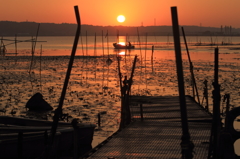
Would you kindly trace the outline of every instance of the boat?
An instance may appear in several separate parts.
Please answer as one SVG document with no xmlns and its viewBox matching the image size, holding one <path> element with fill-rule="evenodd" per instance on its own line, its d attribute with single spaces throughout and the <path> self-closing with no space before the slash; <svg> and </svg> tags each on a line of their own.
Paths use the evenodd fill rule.
<svg viewBox="0 0 240 159">
<path fill-rule="evenodd" d="M 113 43 L 114 48 L 117 49 L 133 49 L 136 47 L 133 45 L 129 42 L 128 41 L 128 45 L 124 45 L 120 43 Z"/>
<path fill-rule="evenodd" d="M 46 149 L 48 139 L 50 136 L 51 127 L 53 122 L 41 120 L 20 118 L 18 117 L 0 116 L 0 140 L 1 158 L 35 158 L 43 155 Z M 92 149 L 92 145 L 91 147 L 94 131 L 96 124 L 78 123 L 74 126 L 70 123 L 63 122 L 59 122 L 58 126 L 51 149 L 50 157 L 57 158 L 60 156 L 67 156 L 65 157 L 73 156 L 74 148 L 77 149 L 77 155 L 78 157 L 84 154 Z"/>
</svg>

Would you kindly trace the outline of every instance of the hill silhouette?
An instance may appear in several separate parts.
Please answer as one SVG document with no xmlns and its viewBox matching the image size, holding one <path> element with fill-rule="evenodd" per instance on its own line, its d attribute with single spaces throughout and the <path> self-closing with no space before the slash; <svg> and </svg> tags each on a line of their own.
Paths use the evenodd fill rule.
<svg viewBox="0 0 240 159">
<path fill-rule="evenodd" d="M 108 31 L 109 36 L 115 36 L 119 33 L 120 36 L 127 36 L 125 35 L 133 36 L 138 36 L 137 27 L 139 31 L 139 35 L 143 35 L 154 36 L 163 36 L 172 35 L 172 26 L 134 26 L 136 27 L 128 26 L 101 26 L 85 25 L 81 25 L 81 34 L 84 35 L 92 36 L 96 35 L 101 36 L 103 31 L 104 37 Z M 22 22 L 4 21 L 0 21 L 0 36 L 16 36 L 14 35 L 21 36 L 35 36 L 36 34 L 39 23 L 33 22 Z M 191 26 L 184 26 L 185 34 L 189 36 L 194 35 L 202 36 L 201 35 L 207 36 L 218 35 L 223 35 L 240 36 L 240 28 L 233 28 L 230 26 L 220 26 L 219 28 L 213 27 Z M 40 23 L 40 26 L 38 36 L 74 36 L 77 26 L 76 24 L 62 23 L 63 24 L 47 23 Z"/>
</svg>

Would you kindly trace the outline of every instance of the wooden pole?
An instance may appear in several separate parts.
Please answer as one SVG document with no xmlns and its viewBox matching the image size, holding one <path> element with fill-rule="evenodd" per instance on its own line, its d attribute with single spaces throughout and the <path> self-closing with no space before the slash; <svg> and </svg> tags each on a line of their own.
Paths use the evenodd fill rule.
<svg viewBox="0 0 240 159">
<path fill-rule="evenodd" d="M 102 114 L 98 113 L 98 129 L 100 129 L 101 125 L 101 115 Z"/>
<path fill-rule="evenodd" d="M 17 56 L 17 34 L 15 34 L 15 52 Z"/>
<path fill-rule="evenodd" d="M 137 55 L 135 55 L 135 56 L 132 68 L 131 75 L 128 82 L 128 89 L 127 89 L 125 102 L 126 106 L 125 108 L 126 108 L 127 121 L 126 121 L 128 125 L 131 121 L 131 115 L 129 103 L 129 97 L 131 90 L 131 85 L 132 87 L 134 73 L 137 59 Z"/>
<path fill-rule="evenodd" d="M 96 47 L 97 44 L 96 33 L 95 31 L 95 35 L 94 46 L 94 57 L 95 55 L 94 60 L 94 66 L 95 68 L 94 73 L 95 83 L 96 81 L 97 67 L 97 58 L 96 60 L 97 52 L 97 45 Z"/>
<path fill-rule="evenodd" d="M 216 159 L 219 157 L 218 154 L 218 143 L 219 135 L 221 128 L 220 108 L 220 97 L 221 99 L 220 92 L 220 86 L 218 80 L 218 67 L 219 57 L 218 48 L 215 48 L 214 61 L 215 61 L 214 70 L 214 81 L 213 83 L 214 89 L 212 93 L 213 95 L 213 117 L 211 133 L 210 140 L 210 145 L 208 157 L 209 159 L 211 158 Z"/>
<path fill-rule="evenodd" d="M 196 94 L 198 101 L 199 105 L 200 103 L 200 101 L 197 87 L 195 77 L 194 78 L 193 66 L 190 56 L 187 43 L 185 35 L 184 29 L 182 26 L 182 31 L 183 35 L 186 48 L 187 53 L 190 66 L 190 71 L 193 84 L 193 97 L 195 100 L 195 91 L 196 89 Z"/>
<path fill-rule="evenodd" d="M 122 88 L 123 90 L 122 85 L 122 75 L 121 70 L 120 66 L 121 68 L 120 63 L 120 57 L 117 57 L 118 64 L 118 68 L 119 82 L 120 86 L 121 100 L 123 97 L 123 91 Z"/>
<path fill-rule="evenodd" d="M 103 62 L 102 66 L 103 64 L 102 73 L 102 94 L 104 91 L 104 78 L 105 80 L 104 75 L 104 66 L 105 66 Z M 103 29 L 102 31 L 102 48 L 103 54 L 102 61 L 104 61 L 104 55 L 105 57 L 104 48 L 104 40 Z M 104 95 L 104 94 L 103 93 L 103 95 Z"/>
<path fill-rule="evenodd" d="M 51 129 L 51 133 L 52 137 L 51 144 L 53 143 L 54 139 L 54 138 L 58 124 L 59 119 L 61 116 L 62 112 L 62 108 L 66 92 L 68 84 L 68 83 L 70 76 L 72 67 L 74 60 L 75 55 L 77 47 L 80 34 L 81 30 L 81 24 L 80 17 L 79 13 L 78 6 L 74 6 L 75 12 L 77 23 L 77 29 L 74 42 L 70 59 L 66 75 L 65 80 L 62 91 L 58 107 L 55 111 L 55 113 L 53 119 L 53 124 Z"/>
<path fill-rule="evenodd" d="M 39 30 L 40 24 L 38 24 L 37 32 L 35 42 L 35 44 L 32 37 L 32 56 L 29 70 L 29 75 L 31 72 L 33 62 L 34 52 L 35 54 L 35 49 L 37 41 L 38 34 Z"/>
<path fill-rule="evenodd" d="M 42 60 L 41 62 L 42 58 L 41 60 L 42 56 L 42 46 L 41 44 L 40 55 L 40 71 L 39 69 L 40 73 L 40 89 L 42 94 L 42 83 L 41 78 L 42 80 L 41 76 L 41 72 L 42 66 L 41 64 Z"/>
<path fill-rule="evenodd" d="M 154 45 L 152 45 L 152 54 L 151 58 L 152 70 L 152 74 L 154 72 L 153 61 L 154 48 Z"/>
<path fill-rule="evenodd" d="M 226 115 L 229 111 L 230 109 L 230 94 L 225 94 L 225 97 L 227 101 L 226 102 Z"/>
<path fill-rule="evenodd" d="M 142 77 L 142 56 L 141 45 L 139 31 L 137 27 L 138 41 L 140 52 L 140 80 Z M 141 82 L 140 82 L 138 86 L 138 92 L 141 92 L 139 91 Z"/>
<path fill-rule="evenodd" d="M 209 108 L 208 95 L 208 81 L 206 80 L 203 82 L 205 86 L 204 89 L 204 96 L 206 100 L 206 105 L 205 110 L 206 108 L 207 112 L 209 112 Z"/>
<path fill-rule="evenodd" d="M 104 38 L 103 33 L 103 29 L 102 32 L 102 45 L 103 57 L 104 59 L 104 39 L 103 36 Z"/>
<path fill-rule="evenodd" d="M 86 30 L 86 56 L 88 56 L 88 45 L 87 47 L 88 44 L 87 42 L 88 40 L 87 36 L 88 38 L 87 32 Z"/>
<path fill-rule="evenodd" d="M 174 40 L 175 52 L 176 60 L 176 64 L 178 80 L 179 95 L 180 109 L 181 114 L 182 130 L 182 140 L 181 144 L 182 152 L 182 158 L 187 159 L 192 159 L 193 157 L 193 149 L 194 145 L 193 144 L 190 140 L 190 137 L 188 125 L 187 111 L 186 106 L 185 92 L 184 87 L 183 70 L 182 63 L 181 50 L 179 30 L 178 19 L 177 12 L 177 8 L 175 7 L 171 7 L 172 19 L 173 30 Z"/>
</svg>

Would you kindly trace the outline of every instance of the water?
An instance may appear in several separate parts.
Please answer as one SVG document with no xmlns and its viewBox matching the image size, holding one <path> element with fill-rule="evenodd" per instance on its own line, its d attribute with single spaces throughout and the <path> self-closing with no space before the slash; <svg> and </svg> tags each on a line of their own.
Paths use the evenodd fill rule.
<svg viewBox="0 0 240 159">
<path fill-rule="evenodd" d="M 132 95 L 178 95 L 178 91 L 175 61 L 175 55 L 172 36 L 162 36 L 140 37 L 134 36 L 130 37 L 120 36 L 118 42 L 125 42 L 130 41 L 137 48 L 133 50 L 117 50 L 113 49 L 112 43 L 117 42 L 117 37 L 113 36 L 106 37 L 96 36 L 96 44 L 94 36 L 83 36 L 79 39 L 79 43 L 69 85 L 64 103 L 64 113 L 68 113 L 70 118 L 77 118 L 82 122 L 97 123 L 97 114 L 102 113 L 102 130 L 96 131 L 94 138 L 93 146 L 95 146 L 118 129 L 120 114 L 120 93 L 116 54 L 121 56 L 121 70 L 124 76 L 130 76 L 132 64 L 135 55 L 139 56 L 133 80 L 132 91 Z M 13 41 L 4 41 L 9 57 L 1 57 L 1 76 L 0 80 L 1 84 L 0 110 L 6 110 L 6 115 L 10 115 L 13 109 L 15 112 L 14 116 L 20 116 L 33 118 L 37 115 L 25 111 L 25 104 L 32 95 L 37 92 L 41 92 L 47 101 L 55 108 L 57 107 L 63 84 L 69 59 L 68 57 L 71 53 L 74 37 L 70 36 L 59 37 L 38 37 L 38 43 L 36 44 L 32 68 L 31 69 L 31 78 L 28 73 L 31 61 L 31 52 L 32 42 L 25 42 L 17 43 L 17 51 Z M 208 81 L 208 88 L 210 107 L 210 111 L 212 111 L 212 98 L 214 66 L 214 49 L 216 45 L 208 45 L 219 43 L 219 82 L 221 86 L 221 95 L 230 94 L 230 100 L 231 108 L 239 106 L 240 101 L 239 97 L 240 93 L 239 87 L 240 83 L 239 73 L 240 65 L 239 61 L 240 57 L 240 37 L 229 37 L 223 36 L 213 37 L 203 36 L 200 37 L 191 36 L 187 38 L 190 55 L 193 65 L 201 102 L 203 97 L 204 80 Z M 192 95 L 191 87 L 191 81 L 188 58 L 184 44 L 182 42 L 182 54 L 184 70 L 186 94 Z M 52 111 L 40 116 L 40 118 L 46 119 L 50 119 L 53 115 Z M 31 39 L 31 37 L 18 37 L 17 40 L 24 40 Z M 239 121 L 234 123 L 236 129 L 240 129 Z M 110 65 L 106 62 L 109 57 L 113 61 Z M 235 45 L 220 45 L 223 43 L 230 43 Z M 221 110 L 225 104 L 221 99 Z M 15 39 L 12 37 L 4 37 L 4 39 Z M 200 42 L 201 46 L 194 45 Z M 154 46 L 154 52 L 152 52 L 152 46 Z M 19 54 L 10 54 L 15 52 Z M 204 107 L 206 103 L 202 103 Z"/>
</svg>

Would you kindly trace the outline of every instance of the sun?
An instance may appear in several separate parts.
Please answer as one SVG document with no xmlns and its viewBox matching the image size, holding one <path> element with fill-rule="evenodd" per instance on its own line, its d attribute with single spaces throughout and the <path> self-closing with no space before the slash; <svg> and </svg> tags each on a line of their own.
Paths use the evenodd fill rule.
<svg viewBox="0 0 240 159">
<path fill-rule="evenodd" d="M 121 23 L 125 21 L 125 16 L 121 15 L 120 15 L 117 17 L 117 21 Z"/>
</svg>

